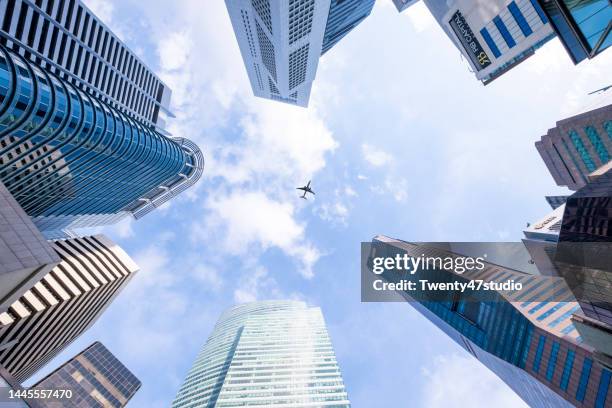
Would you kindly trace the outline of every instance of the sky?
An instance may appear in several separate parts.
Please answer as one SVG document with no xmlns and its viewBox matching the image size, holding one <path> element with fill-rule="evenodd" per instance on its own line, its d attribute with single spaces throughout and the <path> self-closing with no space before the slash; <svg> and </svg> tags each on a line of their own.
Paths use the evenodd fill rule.
<svg viewBox="0 0 612 408">
<path fill-rule="evenodd" d="M 390 0 L 378 0 L 371 15 L 321 59 L 308 109 L 254 98 L 223 1 L 175 0 L 170 8 L 166 0 L 84 0 L 173 90 L 172 113 L 167 129 L 174 135 L 197 141 L 206 158 L 204 176 L 197 186 L 137 222 L 125 222 L 102 231 L 127 251 L 141 269 L 98 321 L 35 377 L 42 376 L 96 340 L 100 340 L 144 383 L 130 404 L 132 408 L 168 407 L 221 312 L 236 303 L 268 299 L 299 299 L 322 309 L 353 407 L 521 407 L 526 405 L 502 382 L 406 303 L 360 303 L 359 246 L 379 233 L 410 241 L 519 241 L 525 224 L 541 218 L 550 210 L 543 196 L 567 192 L 555 185 L 533 144 L 554 124 L 589 102 L 588 92 L 608 85 L 612 51 L 574 67 L 558 40 L 550 42 L 528 60 L 486 87 L 477 81 L 460 54 L 421 3 L 399 15 Z M 308 201 L 298 198 L 295 188 L 311 179 L 317 197 Z"/>
</svg>

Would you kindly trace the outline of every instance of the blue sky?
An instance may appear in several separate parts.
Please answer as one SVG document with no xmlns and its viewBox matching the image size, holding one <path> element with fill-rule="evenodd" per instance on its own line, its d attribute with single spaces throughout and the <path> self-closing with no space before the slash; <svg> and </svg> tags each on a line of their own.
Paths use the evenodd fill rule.
<svg viewBox="0 0 612 408">
<path fill-rule="evenodd" d="M 517 241 L 526 222 L 541 218 L 549 209 L 543 195 L 565 192 L 556 187 L 532 144 L 551 126 L 589 101 L 586 93 L 609 83 L 610 51 L 575 68 L 556 39 L 536 55 L 489 86 L 483 87 L 469 71 L 467 63 L 420 4 L 399 15 L 389 0 L 378 0 L 370 17 L 321 59 L 308 110 L 253 97 L 223 1 L 176 0 L 170 8 L 165 0 L 85 1 L 174 90 L 170 133 L 197 141 L 206 156 L 205 175 L 199 185 L 140 221 L 124 223 L 105 230 L 142 268 L 97 323 L 41 372 L 41 376 L 97 339 L 103 342 L 144 382 L 131 407 L 167 407 L 222 310 L 236 303 L 258 299 L 295 298 L 322 307 L 353 407 L 516 407 L 523 403 L 499 380 L 406 304 L 361 304 L 359 297 L 359 244 L 379 233 L 412 241 Z M 294 187 L 312 178 L 316 200 L 299 200 Z"/>
</svg>

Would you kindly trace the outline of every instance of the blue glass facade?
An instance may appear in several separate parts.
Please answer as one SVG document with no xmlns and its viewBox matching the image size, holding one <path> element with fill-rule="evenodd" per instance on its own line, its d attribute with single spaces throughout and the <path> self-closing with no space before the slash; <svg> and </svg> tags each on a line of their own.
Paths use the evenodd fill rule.
<svg viewBox="0 0 612 408">
<path fill-rule="evenodd" d="M 36 384 L 33 388 L 44 389 L 63 389 L 72 390 L 73 397 L 62 401 L 62 407 L 69 408 L 77 408 L 85 406 L 92 407 L 107 407 L 120 408 L 125 407 L 141 386 L 140 380 L 126 367 L 100 342 L 96 342 Z"/>
<path fill-rule="evenodd" d="M 361 22 L 371 13 L 375 0 L 331 0 L 329 13 L 323 40 L 321 55 L 333 47 L 336 43 Z"/>
<path fill-rule="evenodd" d="M 608 0 L 540 0 L 557 34 L 561 40 L 573 61 L 577 63 L 587 58 L 592 58 L 612 45 L 612 3 Z"/>
<path fill-rule="evenodd" d="M 26 61 L 16 54 L 0 46 L 0 179 L 26 212 L 33 217 L 78 216 L 97 214 L 114 214 L 140 206 L 142 197 L 149 197 L 162 186 L 181 180 L 193 178 L 199 165 L 196 156 L 176 142 L 147 127 L 63 80 Z"/>
</svg>

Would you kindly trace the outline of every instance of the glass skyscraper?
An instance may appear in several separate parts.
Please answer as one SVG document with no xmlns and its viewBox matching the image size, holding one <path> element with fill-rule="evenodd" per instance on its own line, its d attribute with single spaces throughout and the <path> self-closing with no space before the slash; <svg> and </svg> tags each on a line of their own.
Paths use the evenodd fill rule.
<svg viewBox="0 0 612 408">
<path fill-rule="evenodd" d="M 298 301 L 263 301 L 244 304 L 230 308 L 222 314 L 212 333 L 193 365 L 172 404 L 172 408 L 253 406 L 266 407 L 323 407 L 348 408 L 350 404 L 323 317 L 320 309 Z"/>
<path fill-rule="evenodd" d="M 55 230 L 69 227 L 94 225 L 107 223 L 128 212 L 134 212 L 174 187 L 195 182 L 202 173 L 202 154 L 194 144 L 171 139 L 140 123 L 58 77 L 39 68 L 18 55 L 2 47 L 0 55 L 0 179 L 26 212 L 42 230 Z"/>
<path fill-rule="evenodd" d="M 482 280 L 486 282 L 505 282 L 511 280 L 522 283 L 523 287 L 518 294 L 499 291 L 495 292 L 485 300 L 474 300 L 475 292 L 457 292 L 445 299 L 433 299 L 422 293 L 399 292 L 413 307 L 497 375 L 530 406 L 535 408 L 556 407 L 587 407 L 606 408 L 612 400 L 611 368 L 603 365 L 595 358 L 593 350 L 581 337 L 572 319 L 573 314 L 580 312 L 580 307 L 569 287 L 559 279 L 542 279 L 537 276 L 484 261 L 485 269 L 468 271 L 462 274 L 446 269 L 431 271 L 416 271 L 417 280 L 426 277 L 447 281 Z M 453 257 L 458 255 L 427 244 L 414 244 L 378 235 L 374 240 L 377 256 L 392 256 L 397 253 L 405 253 L 412 257 Z M 381 275 L 385 280 L 396 281 L 401 274 L 391 271 Z"/>
<path fill-rule="evenodd" d="M 184 138 L 171 138 L 163 129 L 163 117 L 171 115 L 168 109 L 171 91 L 79 0 L 53 1 L 0 0 L 0 147 L 0 180 L 32 219 L 38 228 L 51 238 L 59 230 L 110 224 L 128 215 L 139 218 L 195 183 L 202 175 L 204 162 L 202 153 L 194 143 Z"/>
<path fill-rule="evenodd" d="M 292 0 L 282 1 L 260 0 L 226 0 L 226 4 L 243 60 L 254 94 L 257 96 L 300 106 L 307 106 L 320 57 L 369 15 L 375 0 Z"/>
<path fill-rule="evenodd" d="M 573 62 L 577 64 L 587 58 L 593 58 L 608 48 L 612 45 L 612 2 L 608 0 L 539 0 L 549 18 L 551 23 Z"/>
<path fill-rule="evenodd" d="M 47 401 L 37 403 L 43 408 L 86 408 L 99 407 L 120 408 L 125 407 L 141 386 L 140 380 L 127 368 L 100 342 L 96 342 L 35 384 L 32 388 L 46 390 L 69 390 L 73 392 L 70 398 L 64 398 L 59 401 Z"/>
</svg>

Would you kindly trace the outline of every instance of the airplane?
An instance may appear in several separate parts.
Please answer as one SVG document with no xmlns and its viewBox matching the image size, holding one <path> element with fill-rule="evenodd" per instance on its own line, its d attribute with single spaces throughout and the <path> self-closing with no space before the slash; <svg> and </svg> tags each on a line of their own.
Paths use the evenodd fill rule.
<svg viewBox="0 0 612 408">
<path fill-rule="evenodd" d="M 589 93 L 588 94 L 588 95 L 592 95 L 594 94 L 606 92 L 608 89 L 612 88 L 612 85 L 607 85 L 609 86 L 606 86 L 597 90 L 593 91 Z"/>
<path fill-rule="evenodd" d="M 307 199 L 306 194 L 309 193 L 315 194 L 313 190 L 310 187 L 311 181 L 310 179 L 306 186 L 296 188 L 296 189 L 305 191 L 303 192 L 305 193 L 301 196 L 300 197 L 304 199 Z"/>
</svg>

